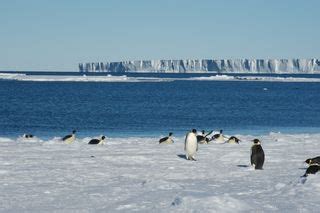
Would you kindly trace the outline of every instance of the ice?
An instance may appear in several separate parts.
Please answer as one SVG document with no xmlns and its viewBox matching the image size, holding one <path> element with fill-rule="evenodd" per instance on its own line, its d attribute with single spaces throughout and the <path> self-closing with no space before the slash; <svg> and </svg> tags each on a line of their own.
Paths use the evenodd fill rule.
<svg viewBox="0 0 320 213">
<path fill-rule="evenodd" d="M 96 135 L 76 139 L 75 143 L 69 145 L 62 142 L 60 136 L 45 140 L 39 137 L 37 141 L 22 140 L 19 136 L 10 138 L 0 137 L 0 209 L 4 212 L 30 212 L 59 211 L 86 212 L 95 211 L 112 212 L 116 211 L 123 212 L 133 211 L 146 212 L 265 212 L 273 211 L 286 212 L 314 212 L 319 209 L 320 191 L 319 174 L 309 175 L 305 182 L 299 177 L 304 174 L 306 167 L 304 159 L 320 155 L 318 145 L 320 134 L 293 134 L 272 133 L 258 136 L 236 134 L 242 141 L 238 144 L 218 144 L 212 143 L 199 145 L 199 150 L 195 156 L 198 161 L 189 161 L 178 156 L 184 154 L 184 137 L 174 137 L 175 144 L 158 144 L 159 138 L 149 137 L 107 138 L 106 144 L 97 146 L 86 144 L 90 139 L 100 137 Z M 249 165 L 249 157 L 252 138 L 260 138 L 266 155 L 264 170 L 253 170 Z"/>
<path fill-rule="evenodd" d="M 320 73 L 320 59 L 197 59 L 173 60 L 167 59 L 169 60 L 143 60 L 127 61 L 113 62 L 79 63 L 79 72 L 152 72 L 169 73 L 208 72 L 231 73 Z"/>
<path fill-rule="evenodd" d="M 127 77 L 126 75 L 118 76 L 109 75 L 103 76 L 90 76 L 84 75 L 80 76 L 72 75 L 68 76 L 62 75 L 34 75 L 18 74 L 0 73 L 0 79 L 7 80 L 25 81 L 48 82 L 160 82 L 183 81 L 256 81 L 279 82 L 320 82 L 320 78 L 312 77 L 308 78 L 294 77 L 283 77 L 261 76 L 244 76 L 222 75 L 203 76 L 195 77 L 182 77 L 178 78 L 158 77 Z M 264 90 L 268 90 L 265 87 Z"/>
</svg>

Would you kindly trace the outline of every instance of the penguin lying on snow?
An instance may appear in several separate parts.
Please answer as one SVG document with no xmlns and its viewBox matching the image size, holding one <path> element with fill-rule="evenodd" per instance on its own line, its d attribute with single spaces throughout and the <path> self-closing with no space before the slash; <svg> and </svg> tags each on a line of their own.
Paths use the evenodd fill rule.
<svg viewBox="0 0 320 213">
<path fill-rule="evenodd" d="M 211 134 L 213 131 L 211 131 L 208 133 L 206 135 L 204 130 L 202 130 L 202 135 L 198 135 L 196 136 L 197 138 L 197 142 L 201 144 L 207 144 L 211 141 L 207 136 Z"/>
<path fill-rule="evenodd" d="M 105 144 L 105 136 L 103 136 L 99 139 L 91 139 L 88 144 L 94 145 L 99 144 Z"/>
<path fill-rule="evenodd" d="M 224 141 L 226 137 L 222 134 L 223 132 L 223 130 L 220 130 L 218 134 L 214 134 L 211 139 L 212 140 L 213 140 L 220 143 L 224 142 Z"/>
<path fill-rule="evenodd" d="M 185 140 L 185 145 L 184 149 L 186 152 L 186 159 L 188 160 L 192 160 L 196 161 L 194 157 L 195 153 L 198 151 L 198 147 L 197 136 L 196 138 L 197 133 L 196 129 L 193 129 L 191 132 L 187 133 Z"/>
<path fill-rule="evenodd" d="M 254 143 L 251 148 L 251 165 L 256 169 L 263 169 L 264 159 L 265 161 L 265 155 L 261 145 L 261 143 L 259 139 L 254 139 L 253 142 Z"/>
<path fill-rule="evenodd" d="M 73 134 L 67 135 L 65 137 L 64 136 L 62 140 L 66 143 L 69 144 L 73 143 L 75 140 L 75 136 L 76 130 L 73 130 L 72 133 Z"/>
<path fill-rule="evenodd" d="M 241 140 L 234 136 L 231 136 L 227 141 L 227 143 L 235 143 L 239 144 L 239 143 Z"/>
<path fill-rule="evenodd" d="M 159 144 L 163 143 L 164 144 L 170 144 L 174 143 L 174 142 L 172 138 L 173 133 L 171 131 L 168 136 L 160 139 L 159 142 Z"/>
<path fill-rule="evenodd" d="M 312 164 L 307 168 L 307 169 L 305 173 L 302 177 L 306 177 L 310 174 L 316 174 L 320 169 L 320 165 L 316 163 Z"/>
<path fill-rule="evenodd" d="M 308 165 L 315 164 L 320 164 L 320 156 L 318 156 L 314 158 L 310 158 L 305 161 L 305 163 L 310 164 Z"/>
</svg>

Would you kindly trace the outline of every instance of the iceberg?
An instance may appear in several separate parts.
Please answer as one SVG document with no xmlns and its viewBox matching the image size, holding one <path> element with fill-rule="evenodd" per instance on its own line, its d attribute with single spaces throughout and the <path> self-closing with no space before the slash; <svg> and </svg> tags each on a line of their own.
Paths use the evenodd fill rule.
<svg viewBox="0 0 320 213">
<path fill-rule="evenodd" d="M 278 73 L 301 74 L 320 74 L 320 59 L 188 59 L 186 60 L 138 60 L 114 62 L 101 62 L 79 63 L 79 71 L 82 72 L 143 72 L 166 73 L 204 73 L 208 72 L 227 73 Z"/>
</svg>

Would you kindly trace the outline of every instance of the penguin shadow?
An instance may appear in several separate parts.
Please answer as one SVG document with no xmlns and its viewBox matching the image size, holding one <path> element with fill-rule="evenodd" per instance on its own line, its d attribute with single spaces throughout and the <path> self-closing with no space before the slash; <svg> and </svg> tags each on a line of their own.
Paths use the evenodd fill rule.
<svg viewBox="0 0 320 213">
<path fill-rule="evenodd" d="M 237 167 L 245 168 L 249 167 L 249 165 L 237 165 Z"/>
<path fill-rule="evenodd" d="M 300 167 L 300 168 L 297 169 L 301 170 L 306 170 L 306 168 L 305 168 Z"/>
<path fill-rule="evenodd" d="M 186 155 L 184 154 L 178 154 L 177 156 L 180 158 L 187 160 Z"/>
</svg>

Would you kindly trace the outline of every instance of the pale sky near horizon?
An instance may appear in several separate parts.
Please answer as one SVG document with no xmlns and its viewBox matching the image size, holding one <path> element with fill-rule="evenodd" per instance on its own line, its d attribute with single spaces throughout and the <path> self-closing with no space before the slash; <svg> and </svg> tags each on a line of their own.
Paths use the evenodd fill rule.
<svg viewBox="0 0 320 213">
<path fill-rule="evenodd" d="M 320 58 L 320 29 L 319 25 L 320 15 L 319 11 L 320 1 L 314 0 L 303 1 L 293 0 L 177 0 L 66 0 L 0 0 L 0 70 L 28 71 L 33 70 L 42 71 L 77 71 L 79 62 L 100 62 L 146 59 L 174 59 L 251 58 Z"/>
</svg>

